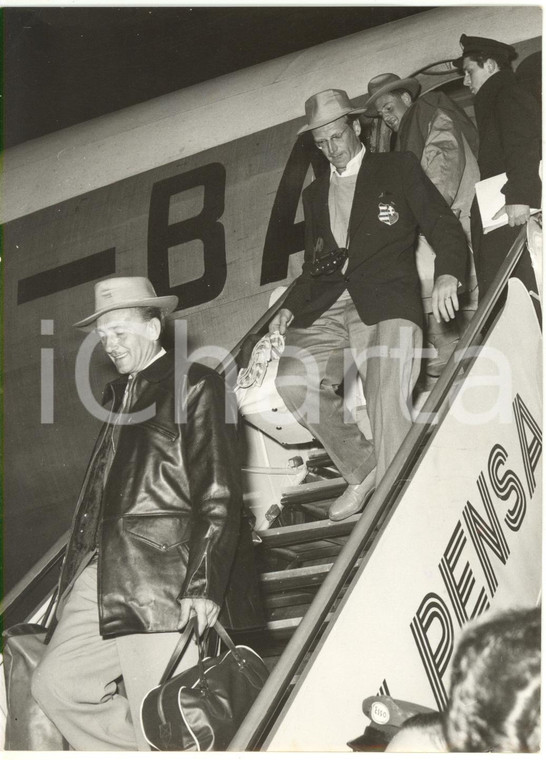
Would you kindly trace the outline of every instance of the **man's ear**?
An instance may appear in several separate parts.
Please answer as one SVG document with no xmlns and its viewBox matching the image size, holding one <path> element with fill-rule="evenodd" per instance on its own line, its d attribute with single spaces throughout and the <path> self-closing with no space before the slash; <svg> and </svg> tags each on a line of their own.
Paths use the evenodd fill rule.
<svg viewBox="0 0 546 760">
<path fill-rule="evenodd" d="M 402 101 L 407 107 L 411 106 L 413 101 L 410 94 L 406 92 L 404 92 L 400 94 Z"/>
<path fill-rule="evenodd" d="M 498 65 L 496 61 L 490 58 L 485 60 L 484 64 L 484 68 L 488 75 L 491 75 L 495 73 L 500 70 Z"/>
<path fill-rule="evenodd" d="M 148 336 L 153 342 L 158 341 L 161 333 L 161 321 L 155 317 L 147 322 L 147 328 Z"/>
<path fill-rule="evenodd" d="M 358 118 L 354 118 L 352 123 L 352 127 L 354 132 L 357 137 L 359 137 L 361 133 L 361 126 L 360 122 Z"/>
</svg>

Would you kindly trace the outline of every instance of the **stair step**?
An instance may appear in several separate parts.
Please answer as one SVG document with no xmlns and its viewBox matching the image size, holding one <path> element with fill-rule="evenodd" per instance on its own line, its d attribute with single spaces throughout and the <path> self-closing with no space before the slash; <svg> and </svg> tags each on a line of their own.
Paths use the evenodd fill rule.
<svg viewBox="0 0 546 760">
<path fill-rule="evenodd" d="M 293 617 L 293 615 L 287 612 L 287 608 L 298 606 L 308 607 L 317 592 L 317 587 L 309 587 L 305 589 L 294 589 L 276 594 L 267 595 L 263 603 L 271 620 L 283 617 Z"/>
<path fill-rule="evenodd" d="M 333 563 L 325 563 L 320 565 L 313 565 L 292 570 L 263 573 L 261 577 L 261 586 L 266 607 L 270 610 L 289 606 L 295 604 L 302 604 L 313 598 L 328 573 L 332 569 Z M 351 580 L 361 563 L 360 558 L 352 569 L 347 582 Z"/>
<path fill-rule="evenodd" d="M 339 537 L 349 535 L 354 525 L 359 519 L 361 515 L 357 514 L 337 523 L 329 520 L 322 520 L 278 528 L 271 528 L 258 532 L 263 545 L 267 547 L 285 547 L 306 542 Z"/>
<path fill-rule="evenodd" d="M 231 632 L 231 635 L 236 644 L 243 644 L 250 647 L 260 654 L 264 658 L 275 658 L 276 661 L 282 654 L 288 641 L 302 620 L 302 615 L 282 620 L 272 620 L 267 622 L 264 628 L 258 631 L 251 631 Z M 325 621 L 321 626 L 320 631 L 322 632 L 332 617 L 330 612 Z M 309 651 L 306 656 L 306 660 L 310 655 Z"/>
<path fill-rule="evenodd" d="M 292 634 L 302 621 L 303 616 L 295 617 L 277 620 L 273 620 L 266 623 L 266 631 L 273 636 L 284 636 L 288 633 Z M 324 621 L 323 626 L 327 625 L 330 621 L 332 616 L 330 612 Z"/>
<path fill-rule="evenodd" d="M 304 503 L 319 499 L 322 500 L 339 496 L 347 488 L 347 483 L 343 477 L 328 479 L 302 484 L 295 486 L 288 486 L 281 497 L 281 504 L 285 505 L 290 504 L 297 504 Z"/>
<path fill-rule="evenodd" d="M 308 470 L 315 467 L 330 466 L 333 464 L 331 459 L 325 450 L 321 450 L 313 453 L 308 456 L 306 463 Z"/>
<path fill-rule="evenodd" d="M 261 587 L 264 594 L 273 593 L 280 593 L 292 589 L 320 585 L 331 568 L 333 563 L 328 563 L 319 565 L 280 571 L 268 572 L 261 574 Z"/>
</svg>

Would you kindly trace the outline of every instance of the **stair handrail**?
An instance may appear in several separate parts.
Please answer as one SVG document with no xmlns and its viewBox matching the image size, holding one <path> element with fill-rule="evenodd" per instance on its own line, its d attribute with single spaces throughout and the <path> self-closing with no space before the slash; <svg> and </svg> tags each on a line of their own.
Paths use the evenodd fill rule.
<svg viewBox="0 0 546 760">
<path fill-rule="evenodd" d="M 415 421 L 421 424 L 413 424 L 364 511 L 287 645 L 281 655 L 264 686 L 228 747 L 229 751 L 252 751 L 260 748 L 260 743 L 269 729 L 271 721 L 286 690 L 324 622 L 348 577 L 352 567 L 369 541 L 377 524 L 396 504 L 402 492 L 396 488 L 411 468 L 415 457 L 436 419 L 440 408 L 461 368 L 474 354 L 467 350 L 474 345 L 502 292 L 525 247 L 526 231 L 525 225 L 516 238 L 495 278 L 460 340 L 457 349 L 452 355 Z M 368 554 L 363 561 L 364 567 L 369 559 Z"/>
<path fill-rule="evenodd" d="M 0 614 L 6 616 L 13 607 L 18 604 L 21 600 L 31 589 L 35 589 L 38 583 L 44 579 L 54 566 L 63 556 L 70 533 L 68 529 L 29 570 L 23 577 L 0 601 Z M 266 326 L 281 307 L 295 284 L 294 280 L 274 303 L 259 318 L 236 344 L 225 360 L 215 368 L 227 377 L 229 372 L 236 366 L 243 345 L 248 337 L 259 332 Z M 52 585 L 52 589 L 56 582 L 56 578 Z"/>
<path fill-rule="evenodd" d="M 0 613 L 3 617 L 9 609 L 16 604 L 23 595 L 45 577 L 50 570 L 58 563 L 63 556 L 70 533 L 68 529 L 52 546 L 42 557 L 4 597 L 0 602 Z"/>
</svg>

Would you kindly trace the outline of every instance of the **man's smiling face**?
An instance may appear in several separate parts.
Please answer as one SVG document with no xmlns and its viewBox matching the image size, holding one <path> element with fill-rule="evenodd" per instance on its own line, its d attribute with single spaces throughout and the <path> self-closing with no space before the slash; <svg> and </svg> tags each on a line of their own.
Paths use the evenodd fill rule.
<svg viewBox="0 0 546 760">
<path fill-rule="evenodd" d="M 159 336 L 159 320 L 155 319 L 144 321 L 138 309 L 129 308 L 111 311 L 102 315 L 97 319 L 96 330 L 100 337 L 101 343 L 106 353 L 116 366 L 117 371 L 121 374 L 129 374 L 137 372 L 148 364 L 159 349 L 157 341 Z"/>
</svg>

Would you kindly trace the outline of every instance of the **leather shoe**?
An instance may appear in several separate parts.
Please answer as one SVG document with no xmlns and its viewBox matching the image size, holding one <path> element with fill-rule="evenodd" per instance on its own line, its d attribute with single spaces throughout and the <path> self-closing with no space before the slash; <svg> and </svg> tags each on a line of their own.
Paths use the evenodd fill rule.
<svg viewBox="0 0 546 760">
<path fill-rule="evenodd" d="M 344 493 L 333 502 L 329 509 L 329 519 L 333 521 L 339 521 L 345 519 L 362 510 L 365 505 L 367 499 L 374 490 L 375 486 L 376 467 L 365 477 L 361 484 L 352 485 L 348 485 Z"/>
</svg>

